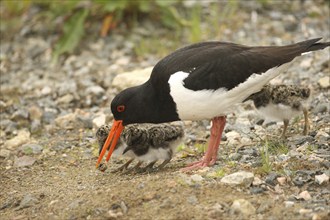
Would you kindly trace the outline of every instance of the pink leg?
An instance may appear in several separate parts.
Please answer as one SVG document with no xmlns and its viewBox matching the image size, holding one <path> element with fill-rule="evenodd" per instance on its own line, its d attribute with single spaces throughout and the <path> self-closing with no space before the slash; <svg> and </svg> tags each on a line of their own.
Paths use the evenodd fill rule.
<svg viewBox="0 0 330 220">
<path fill-rule="evenodd" d="M 189 171 L 189 170 L 201 168 L 214 165 L 217 159 L 217 157 L 219 146 L 221 139 L 222 133 L 224 129 L 226 123 L 226 119 L 225 115 L 220 117 L 216 117 L 212 119 L 211 135 L 207 151 L 201 161 L 195 162 L 182 169 L 182 171 Z"/>
</svg>

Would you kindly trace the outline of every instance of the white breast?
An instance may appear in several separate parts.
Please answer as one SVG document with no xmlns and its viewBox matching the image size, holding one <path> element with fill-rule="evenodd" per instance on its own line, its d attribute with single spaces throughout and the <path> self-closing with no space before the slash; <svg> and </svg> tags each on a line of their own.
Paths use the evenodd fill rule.
<svg viewBox="0 0 330 220">
<path fill-rule="evenodd" d="M 267 106 L 258 108 L 257 110 L 268 120 L 268 118 L 271 122 L 271 120 L 278 121 L 289 120 L 293 117 L 303 112 L 298 110 L 293 109 L 289 106 L 288 106 L 281 104 L 268 104 Z"/>
<path fill-rule="evenodd" d="M 228 91 L 222 88 L 215 90 L 203 90 L 195 91 L 185 88 L 183 80 L 188 77 L 189 73 L 183 72 L 182 71 L 172 74 L 168 82 L 170 86 L 170 93 L 177 107 L 177 110 L 180 120 L 194 120 L 211 119 L 217 116 L 225 115 L 232 111 L 233 107 L 244 100 L 250 95 L 261 90 L 264 85 L 289 67 L 289 63 L 268 70 L 262 74 L 252 74 L 247 80 L 236 87 Z"/>
</svg>

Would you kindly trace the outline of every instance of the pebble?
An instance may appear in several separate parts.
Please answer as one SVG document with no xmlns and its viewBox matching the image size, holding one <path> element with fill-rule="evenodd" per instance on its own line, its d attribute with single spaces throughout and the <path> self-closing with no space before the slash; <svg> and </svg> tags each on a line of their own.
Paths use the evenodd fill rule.
<svg viewBox="0 0 330 220">
<path fill-rule="evenodd" d="M 55 119 L 57 115 L 57 111 L 54 109 L 50 109 L 46 110 L 43 114 L 42 118 L 42 122 L 47 123 L 45 124 L 49 124 L 53 123 L 53 122 Z"/>
<path fill-rule="evenodd" d="M 104 95 L 105 91 L 101 86 L 96 85 L 94 86 L 88 87 L 86 91 L 86 93 L 91 94 L 96 96 L 100 96 Z"/>
<path fill-rule="evenodd" d="M 302 191 L 297 197 L 296 195 L 296 199 L 302 199 L 306 201 L 311 199 L 312 198 L 308 191 Z"/>
<path fill-rule="evenodd" d="M 315 182 L 319 184 L 320 185 L 322 185 L 324 183 L 328 183 L 329 181 L 329 176 L 327 176 L 327 175 L 323 173 L 322 175 L 315 175 Z"/>
<path fill-rule="evenodd" d="M 273 203 L 268 201 L 263 201 L 260 205 L 256 211 L 258 212 L 256 213 L 262 213 L 260 214 L 264 213 L 270 209 L 275 205 L 271 204 Z"/>
<path fill-rule="evenodd" d="M 328 108 L 328 104 L 322 103 L 318 103 L 320 104 L 317 104 L 313 110 L 313 113 L 323 113 L 327 112 Z"/>
<path fill-rule="evenodd" d="M 231 185 L 241 185 L 246 187 L 250 186 L 254 179 L 254 174 L 250 172 L 243 171 L 239 171 L 241 172 L 238 172 L 225 176 L 221 179 L 221 183 L 223 183 Z"/>
<path fill-rule="evenodd" d="M 120 211 L 113 210 L 109 210 L 108 213 L 109 220 L 110 219 L 115 219 L 119 218 L 123 216 L 123 213 Z"/>
<path fill-rule="evenodd" d="M 250 193 L 253 194 L 259 194 L 264 192 L 266 190 L 264 188 L 260 187 L 251 187 L 250 189 Z"/>
<path fill-rule="evenodd" d="M 120 206 L 124 214 L 126 214 L 128 212 L 128 208 L 125 203 L 126 202 L 122 201 L 120 202 Z"/>
<path fill-rule="evenodd" d="M 38 203 L 40 201 L 37 198 L 30 194 L 28 194 L 24 196 L 19 205 L 15 210 L 19 210 L 30 207 Z"/>
<path fill-rule="evenodd" d="M 36 160 L 35 158 L 28 156 L 24 155 L 24 156 L 17 158 L 15 158 L 14 165 L 16 167 L 21 167 L 30 166 L 34 164 Z"/>
<path fill-rule="evenodd" d="M 33 105 L 35 106 L 31 106 L 28 110 L 30 118 L 30 120 L 41 120 L 42 116 L 43 116 L 43 112 L 42 109 L 37 106 Z"/>
<path fill-rule="evenodd" d="M 11 139 L 7 140 L 5 143 L 5 147 L 9 149 L 14 149 L 16 147 L 26 143 L 29 142 L 30 138 L 30 132 L 26 130 L 19 130 L 16 136 Z"/>
<path fill-rule="evenodd" d="M 50 94 L 52 91 L 51 87 L 47 86 L 46 86 L 42 88 L 40 92 L 41 94 L 41 95 L 45 96 Z"/>
<path fill-rule="evenodd" d="M 190 176 L 190 177 L 192 181 L 196 182 L 200 182 L 204 180 L 204 179 L 201 175 L 195 174 L 193 175 Z"/>
<path fill-rule="evenodd" d="M 62 96 L 56 100 L 57 104 L 67 104 L 71 103 L 74 99 L 74 96 L 71 94 L 67 94 L 63 96 Z"/>
<path fill-rule="evenodd" d="M 75 128 L 74 123 L 76 116 L 74 113 L 69 113 L 69 114 L 58 116 L 55 120 L 56 125 L 61 128 L 66 129 Z"/>
<path fill-rule="evenodd" d="M 236 200 L 235 200 L 230 208 L 230 212 L 233 213 L 240 213 L 244 215 L 252 215 L 256 213 L 256 210 L 254 206 L 248 201 L 244 199 L 238 199 Z"/>
<path fill-rule="evenodd" d="M 4 158 L 8 158 L 10 155 L 11 151 L 10 151 L 6 149 L 0 149 L 0 157 Z"/>
<path fill-rule="evenodd" d="M 19 109 L 15 111 L 11 117 L 12 120 L 16 121 L 25 120 L 29 118 L 29 112 L 25 109 Z"/>
<path fill-rule="evenodd" d="M 113 78 L 112 86 L 117 88 L 120 90 L 122 90 L 129 87 L 140 85 L 147 81 L 149 78 L 152 71 L 153 67 L 149 67 L 144 69 L 139 69 L 129 72 L 127 72 L 116 75 L 114 79 Z"/>
<path fill-rule="evenodd" d="M 275 181 L 279 175 L 275 173 L 271 173 L 266 177 L 265 181 L 266 183 L 271 185 L 274 186 L 276 185 L 276 182 Z"/>
<path fill-rule="evenodd" d="M 233 153 L 229 155 L 229 157 L 231 160 L 238 161 L 242 158 L 242 155 L 239 153 Z"/>
<path fill-rule="evenodd" d="M 264 183 L 265 182 L 258 177 L 254 177 L 252 184 L 254 186 L 258 186 Z"/>
<path fill-rule="evenodd" d="M 106 122 L 106 115 L 102 113 L 100 114 L 93 119 L 92 122 L 95 127 L 98 128 L 105 124 Z"/>
<path fill-rule="evenodd" d="M 318 81 L 318 82 L 322 89 L 323 87 L 324 89 L 330 87 L 330 77 L 328 76 L 327 76 L 320 78 Z"/>
<path fill-rule="evenodd" d="M 292 201 L 284 201 L 285 206 L 286 208 L 290 208 L 290 207 L 294 206 L 295 203 Z"/>
<path fill-rule="evenodd" d="M 187 198 L 187 202 L 191 204 L 192 205 L 197 205 L 198 204 L 198 200 L 196 196 L 194 195 L 189 196 Z"/>
<path fill-rule="evenodd" d="M 27 144 L 22 145 L 19 149 L 23 152 L 23 153 L 27 155 L 30 154 L 40 154 L 42 152 L 43 148 L 42 146 L 37 144 L 31 143 Z"/>
<path fill-rule="evenodd" d="M 279 177 L 278 176 L 277 181 L 280 185 L 285 185 L 286 183 L 286 177 Z"/>
</svg>

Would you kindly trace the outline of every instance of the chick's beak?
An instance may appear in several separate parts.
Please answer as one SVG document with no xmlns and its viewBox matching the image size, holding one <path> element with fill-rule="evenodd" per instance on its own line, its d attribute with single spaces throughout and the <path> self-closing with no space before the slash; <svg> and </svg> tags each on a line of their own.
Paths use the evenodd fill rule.
<svg viewBox="0 0 330 220">
<path fill-rule="evenodd" d="M 114 122 L 106 140 L 102 148 L 102 150 L 99 156 L 98 160 L 96 164 L 96 168 L 98 168 L 105 154 L 107 149 L 108 149 L 110 144 L 111 144 L 108 154 L 106 158 L 106 162 L 108 162 L 111 156 L 120 137 L 122 130 L 123 132 L 124 127 L 122 123 L 122 120 L 114 120 Z"/>
</svg>

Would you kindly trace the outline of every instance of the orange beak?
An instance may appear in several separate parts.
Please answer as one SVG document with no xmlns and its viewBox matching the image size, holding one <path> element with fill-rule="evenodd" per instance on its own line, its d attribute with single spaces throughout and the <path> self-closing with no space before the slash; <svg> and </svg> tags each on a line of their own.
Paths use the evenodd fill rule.
<svg viewBox="0 0 330 220">
<path fill-rule="evenodd" d="M 106 162 L 108 162 L 112 154 L 119 139 L 122 131 L 123 131 L 124 127 L 121 120 L 117 120 L 119 121 L 114 120 L 114 122 L 107 138 L 102 148 L 102 150 L 99 156 L 98 160 L 96 164 L 96 168 L 98 168 L 100 163 L 101 163 L 102 159 L 104 156 L 111 142 L 111 146 L 109 150 L 108 154 L 106 158 Z"/>
</svg>

